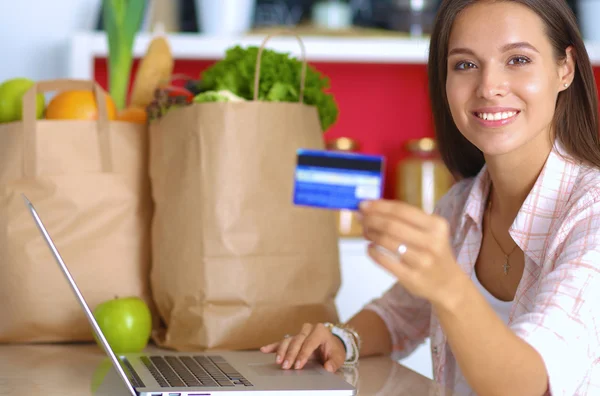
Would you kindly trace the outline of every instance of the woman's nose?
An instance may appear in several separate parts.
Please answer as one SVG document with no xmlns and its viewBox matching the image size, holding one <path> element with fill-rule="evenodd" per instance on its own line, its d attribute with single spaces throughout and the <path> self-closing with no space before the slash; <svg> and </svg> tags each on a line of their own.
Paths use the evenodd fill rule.
<svg viewBox="0 0 600 396">
<path fill-rule="evenodd" d="M 509 85 L 508 80 L 504 73 L 498 70 L 494 70 L 493 68 L 485 68 L 480 75 L 480 79 L 478 87 L 478 96 L 485 99 L 491 99 L 497 97 L 502 97 L 507 94 Z"/>
</svg>

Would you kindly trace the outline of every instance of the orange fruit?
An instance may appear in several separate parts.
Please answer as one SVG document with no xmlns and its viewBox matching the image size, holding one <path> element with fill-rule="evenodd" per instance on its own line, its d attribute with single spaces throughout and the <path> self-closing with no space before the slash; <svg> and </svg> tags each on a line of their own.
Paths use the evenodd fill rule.
<svg viewBox="0 0 600 396">
<path fill-rule="evenodd" d="M 145 108 L 133 106 L 132 107 L 128 107 L 120 111 L 117 115 L 117 120 L 142 124 L 147 124 L 147 113 Z"/>
<path fill-rule="evenodd" d="M 59 119 L 93 120 L 97 119 L 98 115 L 97 107 L 94 95 L 92 91 L 78 90 L 64 91 L 56 95 L 49 103 L 46 109 L 45 118 L 58 120 Z M 106 94 L 107 115 L 108 119 L 112 120 L 116 119 L 117 110 L 114 102 L 110 96 Z"/>
</svg>

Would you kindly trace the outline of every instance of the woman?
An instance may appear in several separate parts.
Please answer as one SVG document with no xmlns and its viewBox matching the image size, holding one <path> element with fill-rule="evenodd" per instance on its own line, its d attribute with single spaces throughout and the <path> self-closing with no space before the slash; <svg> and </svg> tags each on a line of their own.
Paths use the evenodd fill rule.
<svg viewBox="0 0 600 396">
<path fill-rule="evenodd" d="M 435 380 L 458 394 L 499 395 L 584 395 L 600 393 L 600 207 L 600 143 L 598 137 L 597 91 L 590 63 L 573 15 L 564 0 L 443 0 L 432 35 L 429 68 L 430 95 L 440 150 L 448 168 L 460 179 L 439 203 L 434 216 L 397 201 L 364 202 L 361 212 L 371 258 L 396 276 L 399 282 L 379 299 L 368 305 L 344 326 L 304 325 L 299 334 L 262 348 L 265 353 L 275 352 L 283 368 L 301 368 L 311 356 L 321 358 L 327 370 L 334 371 L 352 357 L 352 347 L 360 344 L 360 356 L 393 353 L 394 359 L 409 353 L 430 335 Z"/>
</svg>

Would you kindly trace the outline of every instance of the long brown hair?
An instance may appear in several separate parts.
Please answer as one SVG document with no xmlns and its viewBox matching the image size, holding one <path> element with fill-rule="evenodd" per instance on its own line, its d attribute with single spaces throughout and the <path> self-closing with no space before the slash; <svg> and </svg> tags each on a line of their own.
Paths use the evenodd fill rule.
<svg viewBox="0 0 600 396">
<path fill-rule="evenodd" d="M 591 64 L 573 12 L 564 0 L 499 0 L 517 3 L 528 7 L 542 19 L 546 27 L 546 32 L 554 49 L 557 63 L 566 59 L 566 50 L 569 46 L 573 47 L 576 66 L 574 80 L 570 88 L 559 93 L 553 123 L 556 138 L 561 142 L 567 152 L 580 161 L 600 168 L 600 149 L 597 88 Z M 446 93 L 447 57 L 450 34 L 454 21 L 461 11 L 480 0 L 443 0 L 439 8 L 431 37 L 428 67 L 429 93 L 440 154 L 448 169 L 459 179 L 475 176 L 481 169 L 484 164 L 483 153 L 463 136 L 452 119 Z"/>
</svg>

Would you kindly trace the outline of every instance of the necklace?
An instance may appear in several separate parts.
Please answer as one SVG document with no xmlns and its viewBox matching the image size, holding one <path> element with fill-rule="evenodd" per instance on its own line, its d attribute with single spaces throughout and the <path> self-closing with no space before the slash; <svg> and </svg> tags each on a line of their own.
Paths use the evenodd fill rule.
<svg viewBox="0 0 600 396">
<path fill-rule="evenodd" d="M 515 250 L 517 246 L 516 242 L 512 250 L 507 254 L 499 243 L 494 234 L 492 226 L 492 218 L 491 214 L 492 202 L 491 195 L 490 197 L 488 207 L 488 216 L 489 220 L 490 232 L 495 242 L 500 249 L 504 255 L 503 271 L 505 276 L 507 275 L 511 267 L 509 264 L 509 258 Z"/>
</svg>

